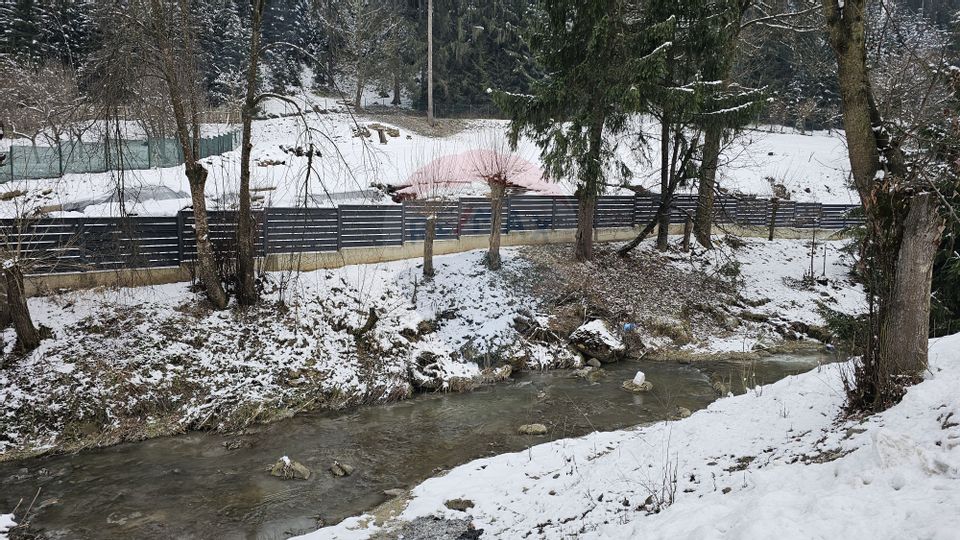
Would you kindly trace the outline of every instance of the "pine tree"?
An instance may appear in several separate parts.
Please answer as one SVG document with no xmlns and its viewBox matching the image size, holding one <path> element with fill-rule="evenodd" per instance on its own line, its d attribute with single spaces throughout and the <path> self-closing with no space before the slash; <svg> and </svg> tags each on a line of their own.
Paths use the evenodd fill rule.
<svg viewBox="0 0 960 540">
<path fill-rule="evenodd" d="M 657 20 L 644 13 L 637 4 L 624 0 L 548 0 L 543 3 L 543 12 L 538 14 L 531 43 L 544 70 L 551 75 L 536 80 L 529 96 L 497 91 L 494 98 L 511 117 L 510 136 L 514 147 L 522 134 L 530 135 L 539 146 L 547 174 L 554 178 L 573 177 L 577 179 L 577 194 L 579 201 L 575 259 L 581 261 L 593 259 L 593 220 L 597 197 L 602 193 L 607 169 L 615 162 L 615 135 L 623 131 L 629 115 L 648 110 L 647 97 L 665 71 L 665 55 L 670 45 L 666 40 L 673 31 L 673 19 Z"/>
</svg>

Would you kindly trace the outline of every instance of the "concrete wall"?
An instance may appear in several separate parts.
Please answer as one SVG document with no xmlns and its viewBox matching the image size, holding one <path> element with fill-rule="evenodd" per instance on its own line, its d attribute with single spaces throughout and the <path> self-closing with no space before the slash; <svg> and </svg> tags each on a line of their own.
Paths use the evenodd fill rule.
<svg viewBox="0 0 960 540">
<path fill-rule="evenodd" d="M 188 266 L 34 275 L 26 276 L 27 295 L 34 296 L 47 294 L 63 289 L 81 289 L 101 287 L 154 285 L 189 281 L 193 274 Z M 269 271 L 331 269 L 349 265 L 370 264 L 422 257 L 423 241 L 408 241 L 401 245 L 369 248 L 347 248 L 337 252 L 329 252 L 271 255 L 264 260 L 264 268 Z M 571 243 L 575 240 L 575 229 L 516 231 L 501 236 L 501 246 L 537 245 Z M 441 255 L 487 248 L 488 236 L 464 236 L 458 239 L 436 240 L 434 244 L 434 255 Z M 640 228 L 595 229 L 594 237 L 596 242 L 626 241 L 634 238 Z M 769 228 L 724 225 L 721 231 L 743 237 L 767 237 Z M 778 228 L 775 237 L 785 239 L 810 239 L 814 235 L 812 229 Z M 818 240 L 841 239 L 840 232 L 820 230 L 816 232 Z M 682 235 L 684 225 L 678 224 L 670 227 L 670 235 Z"/>
</svg>

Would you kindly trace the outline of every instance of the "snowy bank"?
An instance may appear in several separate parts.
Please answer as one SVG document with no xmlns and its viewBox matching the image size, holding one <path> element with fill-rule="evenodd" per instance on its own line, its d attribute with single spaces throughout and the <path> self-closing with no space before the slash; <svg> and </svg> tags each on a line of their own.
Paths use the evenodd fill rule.
<svg viewBox="0 0 960 540">
<path fill-rule="evenodd" d="M 841 375 L 847 364 L 828 365 L 733 398 L 720 400 L 686 419 L 544 444 L 527 451 L 474 461 L 415 487 L 398 518 L 383 521 L 364 515 L 302 537 L 310 540 L 364 538 L 425 516 L 469 520 L 491 538 L 712 538 L 766 539 L 772 536 L 794 539 L 956 538 L 960 522 L 960 406 L 955 390 L 960 386 L 960 335 L 931 340 L 930 369 L 923 382 L 909 390 L 902 403 L 885 412 L 860 420 L 840 417 L 844 399 Z M 464 511 L 451 510 L 445 503 L 456 499 L 473 503 Z"/>
<path fill-rule="evenodd" d="M 484 369 L 488 358 L 498 359 L 516 348 L 517 337 L 511 326 L 514 318 L 534 302 L 509 288 L 504 276 L 524 267 L 513 251 L 505 250 L 505 271 L 499 274 L 485 270 L 480 251 L 435 258 L 437 275 L 432 282 L 423 282 L 419 259 L 312 272 L 270 274 L 262 302 L 255 308 L 211 311 L 187 283 L 114 290 L 80 291 L 29 300 L 36 322 L 51 329 L 53 336 L 25 358 L 14 353 L 15 334 L 8 328 L 2 335 L 4 353 L 0 360 L 0 460 L 47 449 L 111 443 L 197 429 L 234 430 L 255 422 L 266 422 L 311 409 L 342 407 L 404 398 L 417 390 L 458 390 L 506 376 L 510 371 Z M 558 357 L 538 349 L 547 368 Z M 370 320 L 371 309 L 377 319 L 369 331 L 361 331 Z"/>
</svg>

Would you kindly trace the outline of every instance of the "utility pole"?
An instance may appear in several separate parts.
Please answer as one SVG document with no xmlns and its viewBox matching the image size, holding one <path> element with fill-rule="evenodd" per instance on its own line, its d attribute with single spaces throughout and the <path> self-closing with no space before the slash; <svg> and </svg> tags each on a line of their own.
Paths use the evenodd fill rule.
<svg viewBox="0 0 960 540">
<path fill-rule="evenodd" d="M 427 57 L 427 109 L 428 121 L 431 126 L 434 125 L 433 83 L 433 0 L 428 0 L 427 29 L 427 38 L 428 44 Z"/>
</svg>

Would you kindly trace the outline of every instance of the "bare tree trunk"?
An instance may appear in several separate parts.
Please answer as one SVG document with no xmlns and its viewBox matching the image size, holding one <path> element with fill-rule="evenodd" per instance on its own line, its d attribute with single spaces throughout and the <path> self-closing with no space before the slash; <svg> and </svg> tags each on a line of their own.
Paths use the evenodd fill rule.
<svg viewBox="0 0 960 540">
<path fill-rule="evenodd" d="M 487 267 L 491 270 L 500 270 L 502 263 L 500 253 L 501 234 L 502 222 L 502 212 L 504 201 L 506 186 L 499 183 L 493 183 L 491 186 L 491 227 L 489 237 L 489 248 L 486 259 Z"/>
<path fill-rule="evenodd" d="M 694 221 L 694 233 L 699 245 L 709 249 L 713 247 L 711 238 L 714 213 L 714 197 L 723 129 L 719 126 L 712 126 L 706 129 L 703 150 L 703 160 L 700 175 L 698 190 L 698 203 Z"/>
<path fill-rule="evenodd" d="M 588 153 L 580 187 L 578 191 L 578 220 L 575 240 L 576 240 L 574 259 L 581 262 L 592 260 L 594 255 L 593 246 L 594 217 L 598 196 L 602 189 L 600 183 L 602 172 L 600 164 L 600 156 L 603 144 L 603 129 L 605 121 L 605 115 L 599 110 L 595 112 L 590 131 Z"/>
<path fill-rule="evenodd" d="M 768 236 L 768 241 L 773 241 L 775 236 L 776 224 L 776 218 L 779 208 L 779 200 L 776 196 L 770 200 L 771 205 L 770 207 L 771 209 L 769 225 Z"/>
<path fill-rule="evenodd" d="M 582 192 L 579 198 L 578 213 L 578 226 L 576 231 L 574 260 L 581 262 L 593 260 L 593 225 L 597 198 L 596 195 Z"/>
<path fill-rule="evenodd" d="M 427 27 L 427 111 L 428 121 L 432 126 L 435 120 L 434 113 L 433 88 L 433 0 L 428 0 Z"/>
<path fill-rule="evenodd" d="M 264 0 L 255 0 L 252 4 L 250 54 L 246 80 L 246 93 L 241 113 L 242 133 L 239 198 L 239 207 L 237 231 L 237 250 L 239 279 L 238 302 L 242 305 L 253 305 L 258 301 L 255 280 L 255 220 L 253 220 L 250 188 L 252 141 L 252 120 L 256 108 L 259 61 L 261 49 L 261 29 Z"/>
<path fill-rule="evenodd" d="M 205 194 L 205 184 L 208 172 L 198 163 L 191 163 L 187 162 L 186 174 L 191 188 L 191 195 L 194 217 L 197 257 L 196 263 L 197 273 L 208 298 L 216 309 L 223 309 L 228 305 L 228 300 L 223 288 L 215 265 L 213 249 L 209 236 L 209 225 L 206 207 Z"/>
<path fill-rule="evenodd" d="M 359 111 L 363 109 L 362 96 L 365 83 L 364 79 L 358 75 L 355 91 L 355 109 Z"/>
<path fill-rule="evenodd" d="M 391 104 L 395 106 L 401 106 L 401 79 L 398 74 L 394 74 L 394 78 L 393 97 Z"/>
<path fill-rule="evenodd" d="M 14 264 L 4 270 L 6 281 L 7 303 L 9 307 L 10 314 L 17 336 L 17 350 L 24 352 L 29 352 L 37 348 L 40 343 L 40 335 L 33 323 L 28 307 L 22 270 L 18 265 Z"/>
<path fill-rule="evenodd" d="M 671 171 L 672 167 L 670 159 L 670 114 L 665 112 L 662 119 L 661 128 L 661 199 L 664 200 L 668 195 L 670 185 Z M 660 251 L 666 251 L 668 248 L 668 240 L 670 221 L 670 212 L 658 214 L 658 226 L 656 247 Z"/>
<path fill-rule="evenodd" d="M 432 278 L 435 274 L 433 262 L 433 254 L 434 242 L 436 235 L 436 215 L 432 214 L 427 216 L 425 226 L 424 250 L 423 255 L 423 274 L 426 279 Z"/>
<path fill-rule="evenodd" d="M 688 216 L 685 221 L 684 225 L 683 234 L 682 251 L 686 253 L 690 251 L 690 246 L 691 232 L 693 227 L 693 223 L 692 219 Z"/>
<path fill-rule="evenodd" d="M 935 193 L 925 193 L 912 197 L 904 228 L 903 237 L 896 264 L 896 278 L 887 308 L 888 313 L 882 329 L 881 356 L 888 359 L 894 373 L 920 373 L 927 368 L 927 347 L 929 335 L 930 306 L 933 260 L 939 246 L 945 224 L 938 214 L 938 203 Z"/>
<path fill-rule="evenodd" d="M 915 376 L 926 367 L 932 266 L 943 225 L 936 198 L 931 194 L 915 194 L 907 186 L 909 173 L 902 152 L 891 140 L 874 100 L 866 57 L 866 0 L 822 0 L 829 42 L 837 60 L 839 89 L 843 105 L 843 118 L 852 175 L 866 213 L 867 222 L 863 248 L 865 277 L 873 305 L 862 364 L 857 371 L 852 405 L 873 410 L 885 408 L 900 399 L 902 380 Z"/>
</svg>

